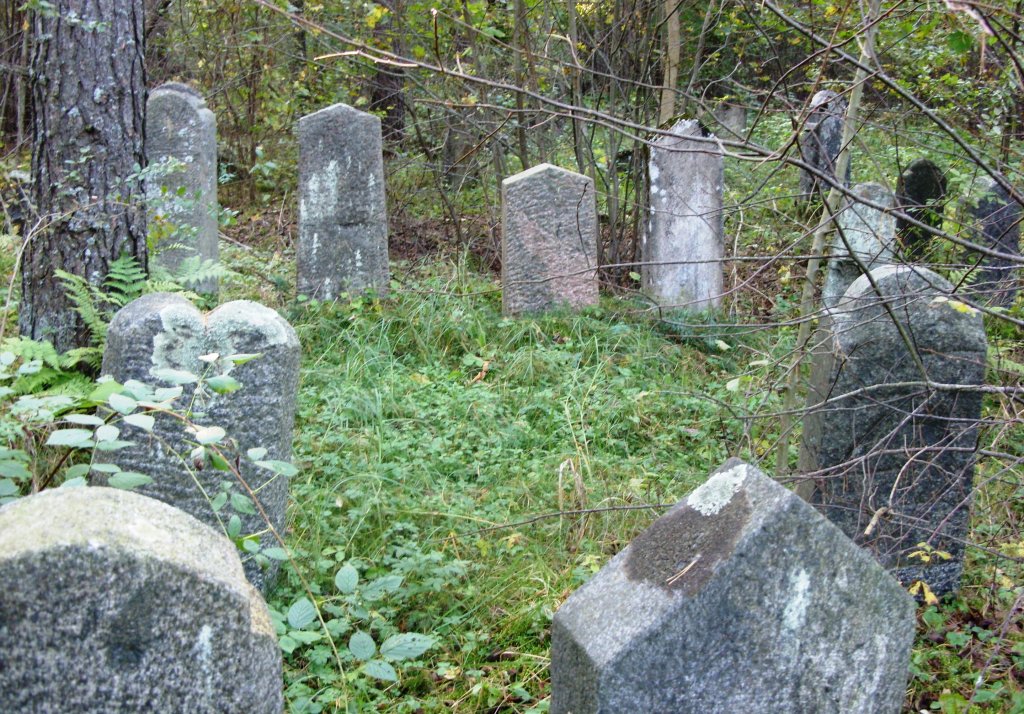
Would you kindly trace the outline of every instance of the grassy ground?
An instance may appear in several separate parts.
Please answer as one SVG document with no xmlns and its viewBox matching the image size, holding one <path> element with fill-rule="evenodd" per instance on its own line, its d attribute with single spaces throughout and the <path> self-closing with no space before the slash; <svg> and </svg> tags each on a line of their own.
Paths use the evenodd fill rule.
<svg viewBox="0 0 1024 714">
<path fill-rule="evenodd" d="M 391 298 L 282 306 L 299 333 L 304 353 L 295 453 L 302 473 L 293 480 L 289 538 L 302 574 L 288 574 L 270 600 L 286 652 L 286 692 L 292 711 L 533 712 L 547 710 L 550 618 L 561 602 L 670 504 L 682 498 L 731 454 L 755 461 L 774 450 L 773 419 L 761 418 L 778 408 L 778 365 L 793 339 L 786 331 L 713 326 L 668 329 L 645 316 L 637 303 L 611 297 L 581 314 L 510 320 L 502 318 L 497 281 L 458 260 L 398 268 Z M 1019 565 L 979 551 L 972 558 L 961 598 L 922 609 L 907 711 L 986 712 L 1024 711 L 1020 682 L 1024 645 L 1019 626 L 1009 615 L 1021 592 Z M 1014 547 L 1005 519 L 1019 516 L 1020 482 L 1005 473 L 983 490 L 976 505 L 976 536 L 1003 553 Z M 403 656 L 401 632 L 426 634 Z M 309 599 L 317 603 L 324 622 L 306 613 Z"/>
</svg>

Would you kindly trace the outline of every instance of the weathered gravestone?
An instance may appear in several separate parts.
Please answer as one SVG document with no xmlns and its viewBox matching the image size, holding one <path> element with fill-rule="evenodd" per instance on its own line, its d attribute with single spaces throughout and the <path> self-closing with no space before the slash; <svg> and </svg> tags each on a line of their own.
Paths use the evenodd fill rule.
<svg viewBox="0 0 1024 714">
<path fill-rule="evenodd" d="M 732 458 L 686 499 L 655 522 L 568 599 L 555 614 L 552 635 L 552 714 L 611 712 L 899 712 L 903 699 L 915 626 L 913 601 L 877 563 L 808 505 L 755 468 Z"/>
<path fill-rule="evenodd" d="M 381 128 L 380 118 L 339 103 L 303 117 L 298 122 L 299 157 L 299 238 L 297 252 L 297 288 L 299 293 L 316 299 L 329 300 L 346 291 L 357 292 L 372 290 L 382 295 L 387 293 L 389 284 L 388 237 Z"/>
<path fill-rule="evenodd" d="M 177 270 L 186 259 L 197 256 L 204 261 L 218 259 L 217 178 L 217 152 L 215 116 L 197 91 L 185 84 L 167 83 L 150 92 L 146 107 L 146 153 L 152 175 L 146 186 L 150 233 L 155 231 L 167 248 L 156 253 L 155 260 L 171 271 Z M 216 279 L 206 279 L 193 286 L 199 291 L 214 293 L 218 288 Z"/>
<path fill-rule="evenodd" d="M 722 198 L 724 180 L 723 155 L 711 136 L 694 120 L 682 120 L 673 127 L 671 136 L 660 137 L 652 146 L 649 167 L 649 217 L 641 246 L 642 266 L 641 273 L 644 292 L 662 305 L 673 305 L 696 311 L 715 308 L 719 305 L 723 289 L 723 261 L 724 255 Z"/>
<path fill-rule="evenodd" d="M 899 177 L 897 185 L 897 208 L 908 217 L 937 229 L 941 226 L 943 209 L 942 204 L 946 196 L 947 182 L 942 170 L 933 162 L 924 158 L 918 158 L 911 162 Z M 902 216 L 897 218 L 897 231 L 909 258 L 916 259 L 924 257 L 931 234 L 924 228 L 914 225 Z"/>
<path fill-rule="evenodd" d="M 0 507 L 0 710 L 7 712 L 257 712 L 271 714 L 283 711 L 280 651 L 267 608 L 259 593 L 246 581 L 235 547 L 226 538 L 176 508 L 133 493 L 105 488 L 56 489 Z"/>
<path fill-rule="evenodd" d="M 716 107 L 713 113 L 714 118 L 721 128 L 720 135 L 727 139 L 743 139 L 746 133 L 747 113 L 746 107 L 740 104 L 723 102 Z"/>
<path fill-rule="evenodd" d="M 876 183 L 857 184 L 852 190 L 853 197 L 849 198 L 837 216 L 832 249 L 822 293 L 822 301 L 826 307 L 831 308 L 837 303 L 851 283 L 863 273 L 861 265 L 871 269 L 879 265 L 895 262 L 893 243 L 895 236 L 895 219 L 891 213 L 871 207 L 856 200 L 861 198 L 889 209 L 893 208 L 893 195 L 883 186 Z"/>
<path fill-rule="evenodd" d="M 1017 292 L 1018 275 L 1020 268 L 1020 226 L 1024 213 L 1020 204 L 1011 197 L 1007 190 L 993 180 L 988 180 L 983 185 L 976 203 L 970 211 L 975 223 L 975 242 L 1004 254 L 1009 257 L 987 256 L 982 257 L 978 277 L 971 285 L 972 291 L 983 295 L 990 303 L 1000 306 L 1009 306 L 1014 302 Z"/>
<path fill-rule="evenodd" d="M 229 356 L 243 354 L 262 355 L 233 368 L 229 375 L 242 384 L 241 390 L 219 395 L 206 386 L 196 394 L 195 383 L 185 384 L 180 404 L 193 404 L 198 425 L 222 427 L 243 451 L 261 447 L 268 450 L 263 460 L 290 461 L 300 350 L 294 329 L 272 309 L 250 301 L 231 301 L 204 315 L 181 296 L 157 292 L 137 299 L 118 312 L 110 324 L 102 371 L 122 383 L 132 380 L 163 388 L 177 382 L 174 370 L 210 377 L 223 373 Z M 197 439 L 176 419 L 160 416 L 151 435 L 134 426 L 126 426 L 122 438 L 133 441 L 135 446 L 112 452 L 107 458 L 125 470 L 144 473 L 155 480 L 137 491 L 177 507 L 215 527 L 221 527 L 210 502 L 224 491 L 222 483 L 234 481 L 232 475 L 210 467 L 188 470 L 190 452 Z M 240 473 L 279 534 L 284 526 L 288 488 L 287 479 L 242 458 Z M 258 509 L 235 508 L 239 498 L 252 495 L 242 484 L 233 484 L 220 514 L 225 521 L 236 513 L 242 520 L 242 535 L 259 533 L 262 547 L 278 546 Z M 244 563 L 250 580 L 264 591 L 271 585 L 278 569 L 276 560 L 265 571 L 251 558 Z"/>
<path fill-rule="evenodd" d="M 800 193 L 806 197 L 813 199 L 821 192 L 827 193 L 830 189 L 829 185 L 818 177 L 818 173 L 836 181 L 836 164 L 842 145 L 843 130 L 847 105 L 846 101 L 835 92 L 824 90 L 815 94 L 811 101 L 810 112 L 800 139 L 800 151 L 802 160 L 815 171 L 802 170 L 800 177 Z M 848 163 L 846 174 L 842 183 L 847 184 L 850 178 L 850 167 Z"/>
<path fill-rule="evenodd" d="M 821 369 L 828 377 L 813 383 L 804 424 L 801 469 L 815 478 L 811 502 L 853 539 L 874 554 L 905 585 L 921 579 L 937 594 L 955 591 L 959 586 L 970 507 L 981 393 L 971 388 L 984 383 L 987 344 L 981 314 L 948 296 L 953 286 L 932 271 L 910 266 L 884 266 L 870 271 L 879 293 L 864 275 L 855 281 L 829 315 L 831 329 L 822 353 L 830 359 Z M 948 560 L 933 557 L 928 563 L 913 555 L 921 542 L 953 556 Z M 932 383 L 963 386 L 935 389 L 923 384 L 922 367 Z M 919 363 L 902 337 L 894 317 L 915 349 Z"/>
<path fill-rule="evenodd" d="M 502 294 L 504 315 L 512 315 L 543 311 L 561 306 L 576 308 L 598 303 L 597 269 L 597 215 L 593 181 L 588 177 L 547 164 L 542 164 L 505 179 L 502 184 Z"/>
</svg>

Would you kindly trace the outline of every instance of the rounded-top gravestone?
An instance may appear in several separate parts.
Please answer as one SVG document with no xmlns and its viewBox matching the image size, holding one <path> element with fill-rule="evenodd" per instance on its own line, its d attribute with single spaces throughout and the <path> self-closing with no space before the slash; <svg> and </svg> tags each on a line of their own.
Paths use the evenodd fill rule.
<svg viewBox="0 0 1024 714">
<path fill-rule="evenodd" d="M 237 712 L 275 714 L 283 710 L 280 651 L 266 605 L 244 575 L 235 547 L 224 537 L 178 509 L 134 493 L 98 487 L 53 490 L 19 500 L 0 508 L 0 711 L 47 713 L 70 712 Z"/>
</svg>

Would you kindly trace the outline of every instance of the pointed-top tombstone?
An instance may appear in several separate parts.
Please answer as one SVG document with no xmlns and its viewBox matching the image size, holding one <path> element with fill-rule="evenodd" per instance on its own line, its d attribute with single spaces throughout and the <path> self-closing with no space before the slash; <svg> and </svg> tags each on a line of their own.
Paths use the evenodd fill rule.
<svg viewBox="0 0 1024 714">
<path fill-rule="evenodd" d="M 878 564 L 806 503 L 756 469 L 733 458 L 711 476 L 706 483 L 656 521 L 566 601 L 554 615 L 551 650 L 552 714 L 591 714 L 611 712 L 900 712 L 908 675 L 915 624 L 913 601 Z"/>
<path fill-rule="evenodd" d="M 652 145 L 649 169 L 649 216 L 641 247 L 642 264 L 641 273 L 644 292 L 662 305 L 679 307 L 694 311 L 713 309 L 719 305 L 723 291 L 723 261 L 724 253 L 722 199 L 724 179 L 723 155 L 710 134 L 694 120 L 681 120 L 672 129 L 672 136 L 662 136 Z"/>
<path fill-rule="evenodd" d="M 150 92 L 146 108 L 146 153 L 151 176 L 146 185 L 150 232 L 158 233 L 156 260 L 170 271 L 176 271 L 185 259 L 197 256 L 204 261 L 218 259 L 217 180 L 217 152 L 215 116 L 196 89 L 180 83 L 166 83 Z M 218 288 L 216 279 L 206 279 L 195 286 L 199 292 L 216 293 Z M 169 247 L 160 251 L 161 244 Z"/>
<path fill-rule="evenodd" d="M 299 294 L 321 300 L 334 299 L 343 292 L 361 292 L 372 290 L 381 295 L 387 294 L 389 284 L 388 238 L 381 124 L 378 117 L 339 103 L 302 117 L 298 123 L 299 157 L 299 238 L 297 250 L 297 289 Z"/>
<path fill-rule="evenodd" d="M 548 164 L 541 164 L 502 181 L 502 288 L 503 314 L 510 315 L 539 312 L 560 307 L 577 308 L 598 303 L 597 268 L 597 215 L 593 181 L 588 177 Z"/>
</svg>

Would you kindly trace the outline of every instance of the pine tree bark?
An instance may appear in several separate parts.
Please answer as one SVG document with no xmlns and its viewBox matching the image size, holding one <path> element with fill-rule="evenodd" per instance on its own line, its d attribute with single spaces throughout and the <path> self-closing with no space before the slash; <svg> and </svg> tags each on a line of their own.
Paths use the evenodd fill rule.
<svg viewBox="0 0 1024 714">
<path fill-rule="evenodd" d="M 35 45 L 32 58 L 33 138 L 32 166 L 33 198 L 45 227 L 28 241 L 22 260 L 22 301 L 19 312 L 21 335 L 52 341 L 58 352 L 88 344 L 89 337 L 54 273 L 59 269 L 81 276 L 97 286 L 105 279 L 111 262 L 127 252 L 146 267 L 146 218 L 142 180 L 145 94 L 143 0 L 52 0 L 52 7 L 34 12 Z"/>
</svg>

